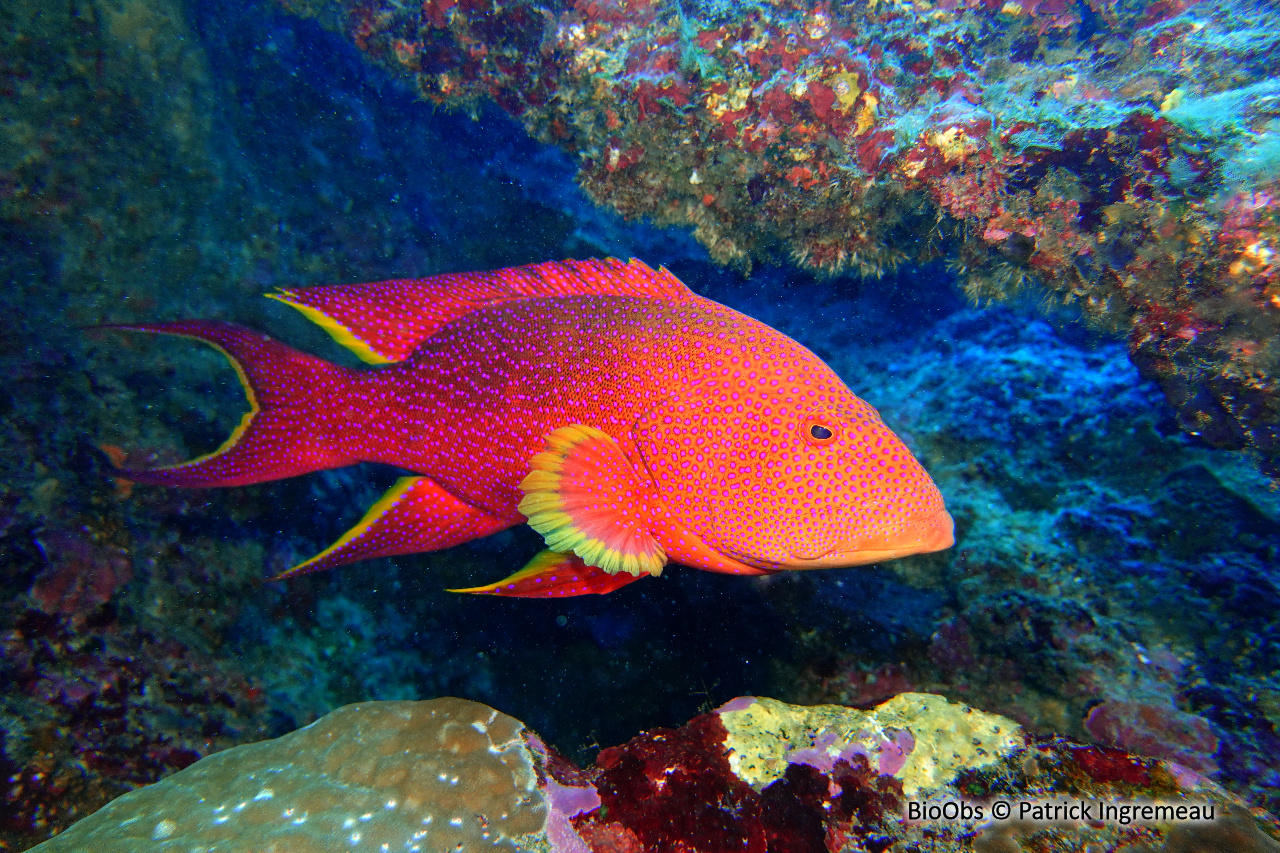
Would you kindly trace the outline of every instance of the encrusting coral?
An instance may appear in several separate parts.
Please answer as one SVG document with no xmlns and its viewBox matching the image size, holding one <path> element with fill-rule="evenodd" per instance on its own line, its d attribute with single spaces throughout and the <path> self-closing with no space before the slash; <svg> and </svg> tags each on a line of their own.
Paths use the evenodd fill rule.
<svg viewBox="0 0 1280 853">
<path fill-rule="evenodd" d="M 868 712 L 836 705 L 796 706 L 769 699 L 739 700 L 721 708 L 719 713 L 726 730 L 730 764 L 735 774 L 759 789 L 784 776 L 791 763 L 807 763 L 820 769 L 858 754 L 875 761 L 878 774 L 897 777 L 908 797 L 948 784 L 960 769 L 975 770 L 992 765 L 1024 742 L 1019 727 L 1007 719 L 953 703 L 933 694 L 901 693 Z M 808 740 L 815 746 L 795 747 Z"/>
</svg>

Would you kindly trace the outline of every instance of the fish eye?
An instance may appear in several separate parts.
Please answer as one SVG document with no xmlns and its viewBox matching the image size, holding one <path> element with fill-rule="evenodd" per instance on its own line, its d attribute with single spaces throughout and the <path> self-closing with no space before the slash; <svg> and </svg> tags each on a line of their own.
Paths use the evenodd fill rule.
<svg viewBox="0 0 1280 853">
<path fill-rule="evenodd" d="M 807 423 L 804 428 L 804 436 L 811 443 L 817 445 L 825 445 L 834 441 L 837 435 L 835 426 L 824 421 L 812 420 Z"/>
</svg>

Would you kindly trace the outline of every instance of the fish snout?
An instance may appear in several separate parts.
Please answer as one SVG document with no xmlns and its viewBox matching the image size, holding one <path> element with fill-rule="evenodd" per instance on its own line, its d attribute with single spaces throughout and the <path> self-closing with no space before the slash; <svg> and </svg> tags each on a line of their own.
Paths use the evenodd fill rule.
<svg viewBox="0 0 1280 853">
<path fill-rule="evenodd" d="M 940 510 L 919 519 L 913 519 L 896 532 L 885 535 L 884 542 L 888 550 L 899 551 L 900 555 L 935 552 L 951 547 L 955 544 L 953 519 L 946 510 Z M 867 550 L 873 550 L 876 543 L 872 541 L 867 543 Z"/>
<path fill-rule="evenodd" d="M 822 568 L 863 565 L 915 554 L 935 552 L 954 546 L 954 522 L 947 510 L 939 510 L 934 513 L 867 533 L 860 533 L 844 540 L 822 554 L 804 553 L 809 549 L 799 548 L 793 550 L 787 569 Z"/>
</svg>

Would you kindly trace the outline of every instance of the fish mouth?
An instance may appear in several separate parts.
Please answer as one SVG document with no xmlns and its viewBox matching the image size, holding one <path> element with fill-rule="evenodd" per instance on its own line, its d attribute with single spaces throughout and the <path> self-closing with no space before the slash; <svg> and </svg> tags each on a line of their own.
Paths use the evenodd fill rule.
<svg viewBox="0 0 1280 853">
<path fill-rule="evenodd" d="M 855 566 L 876 563 L 910 555 L 939 551 L 954 546 L 954 521 L 946 510 L 940 510 L 935 513 L 884 529 L 851 537 L 825 553 L 817 556 L 802 555 L 794 551 L 779 567 L 788 570 L 801 570 Z"/>
</svg>

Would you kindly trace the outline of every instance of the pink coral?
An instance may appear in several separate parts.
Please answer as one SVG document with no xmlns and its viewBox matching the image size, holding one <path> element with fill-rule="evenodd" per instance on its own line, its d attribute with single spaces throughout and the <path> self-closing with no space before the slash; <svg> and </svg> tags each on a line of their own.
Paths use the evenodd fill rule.
<svg viewBox="0 0 1280 853">
<path fill-rule="evenodd" d="M 45 613 L 69 616 L 83 615 L 109 601 L 118 587 L 133 580 L 131 561 L 123 551 L 99 545 L 86 537 L 59 532 L 43 537 L 41 544 L 51 563 L 35 580 L 30 593 Z"/>
<path fill-rule="evenodd" d="M 1204 774 L 1215 773 L 1219 770 L 1214 758 L 1220 741 L 1207 721 L 1202 718 L 1182 711 L 1171 705 L 1109 700 L 1093 708 L 1086 719 L 1085 728 L 1097 741 L 1140 755 L 1165 759 Z"/>
</svg>

